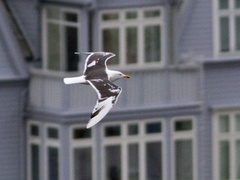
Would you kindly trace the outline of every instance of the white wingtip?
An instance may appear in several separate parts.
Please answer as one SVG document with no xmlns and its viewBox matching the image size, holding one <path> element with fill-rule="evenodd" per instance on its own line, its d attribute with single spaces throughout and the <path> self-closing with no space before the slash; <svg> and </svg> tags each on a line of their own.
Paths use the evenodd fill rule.
<svg viewBox="0 0 240 180">
<path fill-rule="evenodd" d="M 95 125 L 95 124 L 88 123 L 86 127 L 88 129 Z"/>
<path fill-rule="evenodd" d="M 92 127 L 102 120 L 107 114 L 113 106 L 112 101 L 113 101 L 113 97 L 110 97 L 105 100 L 99 103 L 97 101 L 97 103 L 94 108 L 94 110 L 92 114 L 93 114 L 97 111 L 99 111 L 94 117 L 90 119 L 86 127 L 86 128 L 90 128 Z"/>
</svg>

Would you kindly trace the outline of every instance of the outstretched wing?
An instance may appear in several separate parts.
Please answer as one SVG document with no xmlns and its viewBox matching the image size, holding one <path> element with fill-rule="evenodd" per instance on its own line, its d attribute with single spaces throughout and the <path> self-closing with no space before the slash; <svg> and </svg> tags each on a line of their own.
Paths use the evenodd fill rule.
<svg viewBox="0 0 240 180">
<path fill-rule="evenodd" d="M 87 128 L 89 128 L 93 126 L 103 119 L 110 110 L 116 103 L 119 96 L 122 90 L 121 88 L 112 83 L 108 80 L 104 80 L 104 81 L 100 79 L 93 79 L 91 80 L 87 80 L 90 85 L 94 88 L 98 95 L 98 99 L 94 108 L 91 115 L 91 118 L 88 124 L 87 123 Z"/>
<path fill-rule="evenodd" d="M 83 73 L 86 77 L 88 79 L 94 79 L 95 77 L 104 76 L 102 75 L 107 76 L 106 71 L 106 63 L 110 58 L 115 56 L 115 54 L 107 52 L 93 52 L 86 58 L 84 71 Z"/>
</svg>

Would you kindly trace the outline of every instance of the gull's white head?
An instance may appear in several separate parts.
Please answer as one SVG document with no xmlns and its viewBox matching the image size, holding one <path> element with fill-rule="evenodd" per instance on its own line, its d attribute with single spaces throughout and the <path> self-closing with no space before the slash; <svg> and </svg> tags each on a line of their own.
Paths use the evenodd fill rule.
<svg viewBox="0 0 240 180">
<path fill-rule="evenodd" d="M 130 76 L 122 73 L 118 71 L 109 70 L 107 71 L 109 78 L 109 79 L 112 83 L 113 82 L 119 79 L 124 78 L 130 78 Z"/>
</svg>

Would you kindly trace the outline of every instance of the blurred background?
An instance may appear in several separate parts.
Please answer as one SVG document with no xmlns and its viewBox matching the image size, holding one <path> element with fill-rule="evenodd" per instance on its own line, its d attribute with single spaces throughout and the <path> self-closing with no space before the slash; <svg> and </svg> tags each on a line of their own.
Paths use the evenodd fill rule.
<svg viewBox="0 0 240 180">
<path fill-rule="evenodd" d="M 240 0 L 130 0 L 0 0 L 0 153 L 0 179 L 5 180 L 220 180 L 240 179 L 240 20 Z M 117 55 L 108 62 L 109 68 L 131 75 L 131 80 L 121 80 L 115 84 L 124 88 L 117 104 L 103 120 L 91 129 L 85 129 L 96 101 L 97 95 L 91 87 L 77 84 L 67 86 L 63 82 L 63 78 L 81 75 L 86 57 L 75 52 L 101 51 L 112 52 Z"/>
</svg>

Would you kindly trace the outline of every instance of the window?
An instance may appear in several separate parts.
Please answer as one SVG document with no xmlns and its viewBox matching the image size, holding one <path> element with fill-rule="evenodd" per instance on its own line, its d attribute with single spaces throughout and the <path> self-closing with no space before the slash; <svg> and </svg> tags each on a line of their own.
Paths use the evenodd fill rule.
<svg viewBox="0 0 240 180">
<path fill-rule="evenodd" d="M 174 179 L 179 180 L 192 180 L 196 179 L 197 175 L 196 174 L 196 163 L 195 137 L 194 122 L 192 118 L 180 118 L 174 119 L 173 124 L 173 129 L 172 134 L 174 151 L 173 149 L 174 156 L 173 158 L 174 164 L 173 170 L 174 174 Z"/>
<path fill-rule="evenodd" d="M 162 64 L 164 57 L 164 41 L 163 8 L 161 7 L 153 7 L 149 8 L 124 9 L 118 10 L 105 10 L 100 13 L 100 46 L 101 50 L 115 53 L 116 55 L 113 60 L 107 62 L 112 65 L 129 66 L 140 66 L 144 66 L 152 64 Z"/>
<path fill-rule="evenodd" d="M 75 53 L 78 49 L 78 42 L 79 20 L 79 16 L 77 11 L 71 10 L 70 9 L 48 6 L 43 10 L 43 49 L 44 65 L 44 69 L 60 71 L 78 71 L 78 57 Z"/>
<path fill-rule="evenodd" d="M 42 123 L 35 121 L 30 120 L 27 124 L 27 135 L 28 139 L 27 146 L 28 153 L 27 151 L 28 157 L 28 180 L 38 180 L 42 179 L 51 180 L 60 180 L 60 175 L 59 171 L 60 163 L 60 133 L 59 126 L 58 126 L 54 124 L 46 124 L 45 127 Z"/>
<path fill-rule="evenodd" d="M 32 123 L 28 123 L 27 129 L 28 141 L 28 179 L 31 180 L 40 180 L 40 142 L 40 134 L 41 136 L 40 130 L 40 126 L 39 124 L 35 122 L 30 122 Z"/>
<path fill-rule="evenodd" d="M 94 158 L 93 147 L 94 147 L 93 128 L 89 129 L 86 129 L 86 126 L 84 126 L 74 125 L 71 129 L 71 145 L 72 153 L 71 151 L 72 157 L 72 163 L 73 167 L 72 170 L 72 174 L 73 180 L 92 180 L 94 179 L 93 162 Z"/>
<path fill-rule="evenodd" d="M 218 1 L 213 1 L 214 5 L 214 13 L 213 11 L 214 20 L 215 32 L 214 30 L 215 46 L 215 54 L 218 55 L 225 55 L 223 54 L 229 55 L 229 54 L 233 55 L 240 54 L 240 5 L 239 0 L 216 0 Z"/>
<path fill-rule="evenodd" d="M 140 179 L 141 176 L 143 179 L 154 180 L 156 179 L 161 180 L 165 179 L 164 170 L 166 163 L 164 163 L 164 138 L 162 126 L 163 126 L 162 121 L 156 120 L 154 121 L 137 122 L 119 123 L 110 124 L 108 123 L 104 124 L 102 131 L 103 147 L 104 168 L 102 168 L 103 172 L 103 176 L 102 179 L 111 180 L 122 180 L 120 179 L 135 180 Z"/>
<path fill-rule="evenodd" d="M 45 129 L 46 131 L 46 152 L 47 162 L 46 160 L 47 166 L 47 179 L 50 180 L 59 180 L 59 161 L 60 158 L 59 149 L 60 144 L 59 139 L 59 127 L 55 125 L 52 125 L 48 124 Z"/>
<path fill-rule="evenodd" d="M 213 154 L 214 158 L 214 165 L 213 169 L 217 169 L 214 173 L 214 179 L 240 179 L 240 112 L 236 112 L 232 111 L 234 112 L 226 112 L 216 113 L 213 120 L 214 130 L 213 142 L 214 142 Z"/>
</svg>

